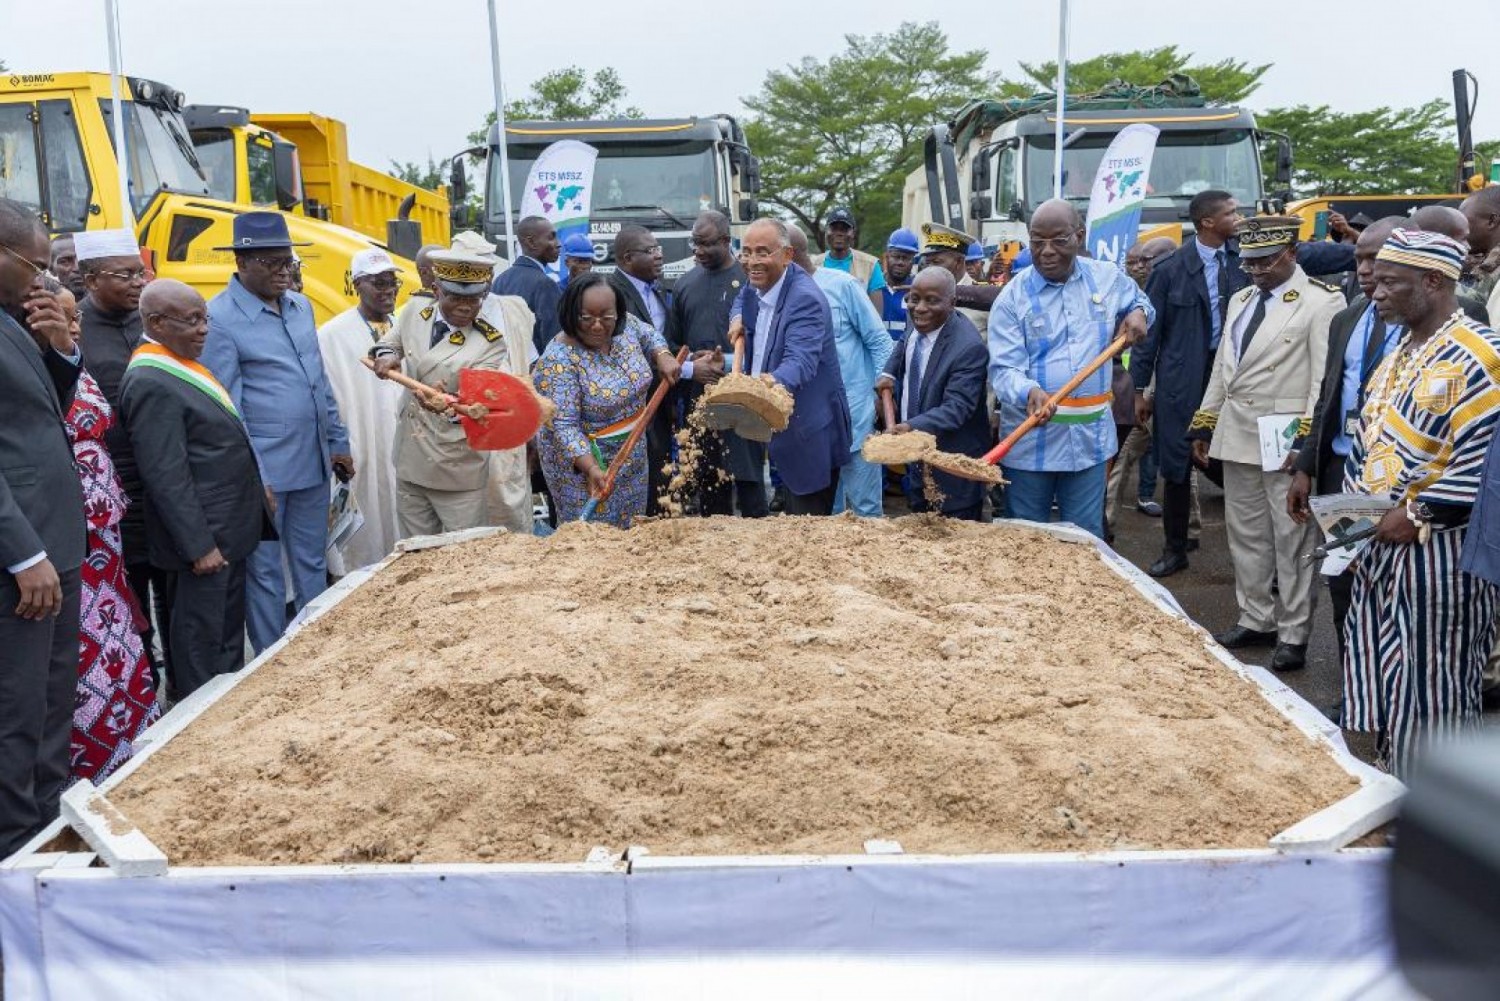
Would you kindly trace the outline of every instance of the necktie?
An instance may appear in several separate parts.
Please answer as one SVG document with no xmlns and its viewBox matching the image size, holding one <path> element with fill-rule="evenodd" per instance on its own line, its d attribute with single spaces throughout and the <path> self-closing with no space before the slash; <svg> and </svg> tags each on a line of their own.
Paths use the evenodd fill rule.
<svg viewBox="0 0 1500 1001">
<path fill-rule="evenodd" d="M 1230 294 L 1230 283 L 1227 264 L 1227 255 L 1223 249 L 1219 249 L 1215 255 L 1217 266 L 1217 311 L 1221 331 L 1227 308 L 1227 304 Z"/>
<path fill-rule="evenodd" d="M 434 347 L 440 342 L 450 329 L 446 322 L 440 319 L 436 319 L 433 324 L 429 347 Z"/>
<path fill-rule="evenodd" d="M 1239 358 L 1242 359 L 1259 327 L 1265 318 L 1266 312 L 1266 304 L 1272 296 L 1273 292 L 1261 292 L 1249 322 L 1242 336 L 1239 348 Z"/>
<path fill-rule="evenodd" d="M 922 379 L 924 373 L 926 338 L 914 330 L 911 335 L 917 338 L 914 345 L 912 361 L 907 374 L 907 385 L 904 397 L 904 412 L 908 417 L 918 412 Z"/>
</svg>

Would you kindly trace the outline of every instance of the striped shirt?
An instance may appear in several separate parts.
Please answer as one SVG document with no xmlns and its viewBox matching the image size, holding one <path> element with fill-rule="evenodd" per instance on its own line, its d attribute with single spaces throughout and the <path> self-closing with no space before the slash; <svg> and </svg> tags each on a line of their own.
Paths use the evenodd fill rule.
<svg viewBox="0 0 1500 1001">
<path fill-rule="evenodd" d="M 1027 396 L 1038 387 L 1049 393 L 1060 388 L 1113 341 L 1118 324 L 1131 310 L 1142 309 L 1149 325 L 1155 313 L 1143 290 L 1113 264 L 1079 257 L 1065 282 L 1048 282 L 1034 266 L 1007 284 L 991 308 L 988 321 L 989 375 L 1000 409 L 1001 435 L 1009 434 L 1025 419 Z M 1105 364 L 1061 404 L 1054 419 L 1023 437 L 1003 460 L 1003 466 L 1029 471 L 1076 472 L 1104 462 L 1118 449 L 1114 424 L 1109 418 L 1112 370 Z"/>
<path fill-rule="evenodd" d="M 1370 377 L 1360 427 L 1346 464 L 1344 491 L 1387 497 L 1397 504 L 1413 500 L 1447 505 L 1472 506 L 1479 490 L 1484 459 L 1500 409 L 1500 335 L 1457 312 L 1408 360 L 1399 350 L 1388 355 Z"/>
</svg>

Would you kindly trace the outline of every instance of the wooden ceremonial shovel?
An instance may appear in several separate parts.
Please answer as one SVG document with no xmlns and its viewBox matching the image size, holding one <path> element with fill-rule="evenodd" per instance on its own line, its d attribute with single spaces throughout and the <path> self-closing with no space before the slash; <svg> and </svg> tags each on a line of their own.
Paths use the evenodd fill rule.
<svg viewBox="0 0 1500 1001">
<path fill-rule="evenodd" d="M 1011 433 L 980 460 L 938 452 L 932 454 L 924 460 L 931 465 L 957 477 L 991 483 L 1001 482 L 1003 478 L 996 466 L 1021 438 L 1043 422 L 1040 415 L 1030 415 Z M 1107 348 L 1047 399 L 1047 408 L 1054 407 L 1100 368 L 1129 345 L 1128 335 L 1120 335 Z"/>
<path fill-rule="evenodd" d="M 427 400 L 441 399 L 457 411 L 469 445 L 476 450 L 503 450 L 519 447 L 531 439 L 541 424 L 541 401 L 526 382 L 510 373 L 481 369 L 462 369 L 459 374 L 459 394 L 455 396 L 435 389 L 398 371 L 388 372 L 387 378 Z M 368 356 L 361 361 L 374 372 L 374 362 Z"/>
<path fill-rule="evenodd" d="M 611 462 L 606 474 L 605 484 L 597 496 L 591 496 L 584 506 L 578 521 L 588 521 L 602 502 L 612 494 L 618 477 L 634 448 L 647 428 L 670 388 L 670 384 L 663 379 L 656 388 L 620 450 Z M 675 358 L 680 366 L 688 357 L 689 351 L 687 346 L 683 346 Z"/>
</svg>

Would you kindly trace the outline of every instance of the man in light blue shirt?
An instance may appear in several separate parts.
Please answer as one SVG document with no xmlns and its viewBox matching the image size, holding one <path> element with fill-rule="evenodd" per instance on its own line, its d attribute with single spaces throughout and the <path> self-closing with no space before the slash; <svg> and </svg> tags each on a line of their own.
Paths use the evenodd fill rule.
<svg viewBox="0 0 1500 1001">
<path fill-rule="evenodd" d="M 1034 266 L 1005 286 L 989 314 L 990 379 L 1001 411 L 1001 436 L 1009 434 L 1029 415 L 1041 415 L 1047 423 L 1021 439 L 1002 462 L 1007 476 L 1006 517 L 1048 522 L 1055 501 L 1064 520 L 1102 537 L 1106 463 L 1118 447 L 1110 411 L 1111 368 L 1104 364 L 1058 406 L 1048 406 L 1048 397 L 1104 350 L 1119 335 L 1129 335 L 1132 344 L 1144 340 L 1153 312 L 1150 302 L 1134 281 L 1112 264 L 1078 257 L 1084 243 L 1084 226 L 1076 207 L 1055 198 L 1036 209 L 1028 230 Z"/>
<path fill-rule="evenodd" d="M 865 438 L 873 429 L 875 414 L 874 386 L 877 375 L 882 372 L 894 344 L 858 281 L 840 271 L 814 267 L 809 255 L 806 235 L 797 227 L 788 227 L 796 264 L 812 275 L 829 306 L 839 362 L 850 412 L 852 439 L 849 461 L 842 467 L 833 513 L 849 510 L 863 517 L 883 516 L 883 466 L 867 462 L 860 453 Z"/>
<path fill-rule="evenodd" d="M 348 437 L 323 366 L 312 306 L 303 295 L 289 290 L 295 262 L 285 219 L 280 213 L 250 212 L 235 217 L 233 245 L 216 249 L 234 251 L 237 271 L 226 289 L 208 302 L 209 327 L 201 360 L 225 388 L 243 418 L 266 485 L 274 492 L 277 541 L 262 542 L 247 562 L 246 622 L 252 647 L 258 654 L 282 635 L 287 624 L 288 597 L 283 568 L 284 553 L 295 589 L 291 604 L 298 611 L 326 588 L 327 519 L 332 475 L 347 482 L 355 473 Z"/>
</svg>

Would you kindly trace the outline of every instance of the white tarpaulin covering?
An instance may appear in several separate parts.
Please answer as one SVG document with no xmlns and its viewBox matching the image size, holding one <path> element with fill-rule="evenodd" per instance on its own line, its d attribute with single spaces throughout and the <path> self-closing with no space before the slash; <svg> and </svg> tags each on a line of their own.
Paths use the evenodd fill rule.
<svg viewBox="0 0 1500 1001">
<path fill-rule="evenodd" d="M 1264 851 L 954 858 L 888 856 L 817 860 L 641 858 L 630 870 L 601 866 L 455 866 L 174 870 L 166 877 L 128 879 L 99 868 L 12 870 L 0 875 L 0 919 L 8 1001 L 132 998 L 237 1001 L 284 999 L 709 998 L 1124 998 L 1408 998 L 1410 994 L 1393 967 L 1385 911 L 1385 850 L 1353 850 L 1303 859 Z"/>
</svg>

